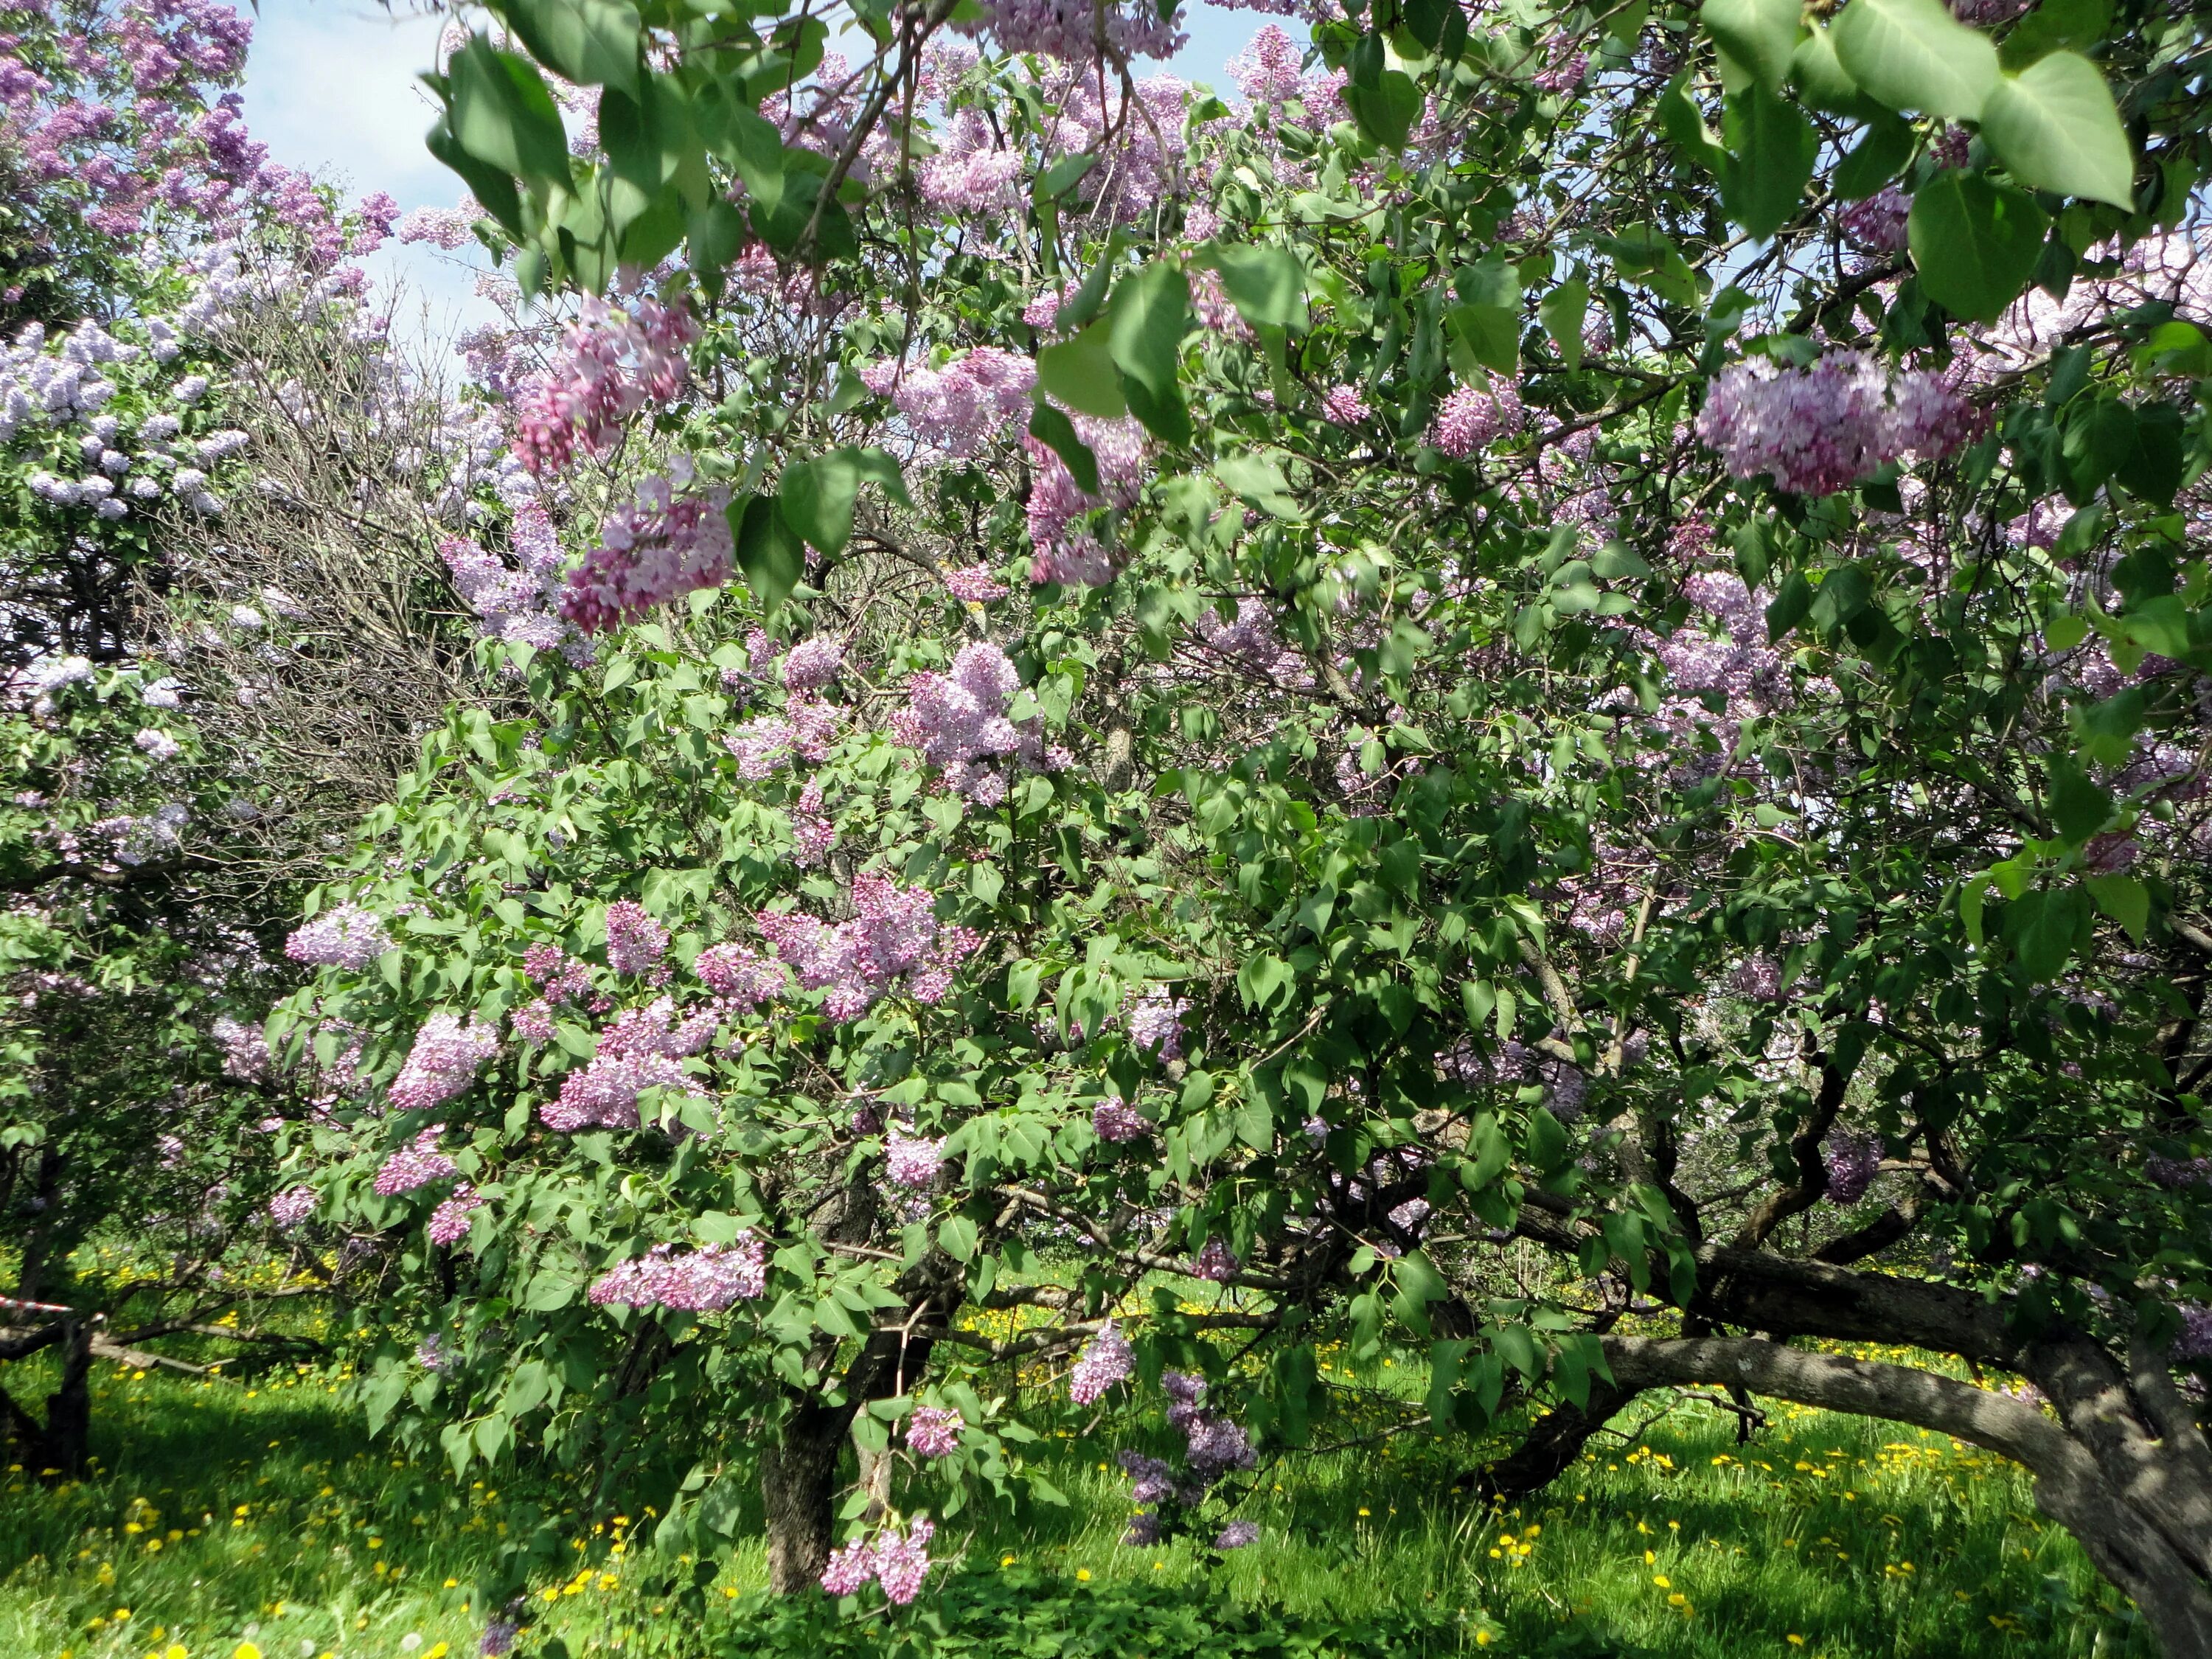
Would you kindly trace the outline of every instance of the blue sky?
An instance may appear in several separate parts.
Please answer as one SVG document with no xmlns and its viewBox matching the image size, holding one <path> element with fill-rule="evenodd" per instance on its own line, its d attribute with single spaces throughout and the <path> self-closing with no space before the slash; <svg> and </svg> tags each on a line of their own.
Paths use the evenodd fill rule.
<svg viewBox="0 0 2212 1659">
<path fill-rule="evenodd" d="M 426 94 L 413 78 L 432 61 L 441 18 L 410 14 L 402 0 L 388 13 L 368 0 L 264 0 L 258 13 L 244 92 L 250 128 L 280 162 L 332 178 L 358 193 L 385 189 L 405 208 L 452 205 L 459 193 L 458 181 L 428 156 L 422 141 L 431 118 Z M 403 333 L 420 340 L 444 337 L 459 321 L 483 319 L 489 310 L 471 294 L 471 275 L 431 250 L 394 246 L 368 261 L 380 284 L 403 282 L 412 302 L 402 308 Z M 1199 5 L 1185 19 L 1192 43 L 1170 66 L 1186 77 L 1224 84 L 1224 65 L 1267 18 Z"/>
</svg>

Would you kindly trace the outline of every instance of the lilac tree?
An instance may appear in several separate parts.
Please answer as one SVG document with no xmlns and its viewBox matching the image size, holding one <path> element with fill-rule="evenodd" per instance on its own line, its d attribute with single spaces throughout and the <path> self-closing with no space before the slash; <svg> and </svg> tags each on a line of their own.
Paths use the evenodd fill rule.
<svg viewBox="0 0 2212 1659">
<path fill-rule="evenodd" d="M 468 1464 L 526 1441 L 564 1459 L 692 1458 L 665 1533 L 732 1528 L 759 1482 L 775 1587 L 908 1599 L 974 1500 L 1054 1497 L 1024 1451 L 1045 1425 L 1162 1409 L 1186 1437 L 1180 1461 L 1127 1460 L 1136 1539 L 1185 1528 L 1234 1548 L 1248 1473 L 1328 1409 L 1316 1340 L 1426 1350 L 1425 1433 L 1474 1434 L 1524 1397 L 1551 1407 L 1475 1488 L 1530 1491 L 1640 1389 L 1698 1382 L 1936 1427 L 2002 1451 L 2178 1656 L 2212 1651 L 2212 1467 L 2205 1413 L 2204 728 L 2203 60 L 2195 17 L 2057 8 L 1963 23 L 1932 0 L 1588 9 L 1400 4 L 1311 15 L 1311 50 L 1264 25 L 1224 99 L 1133 67 L 1176 33 L 1152 8 L 854 7 L 840 59 L 826 19 L 570 0 L 506 0 L 450 32 L 433 148 L 465 179 L 521 292 L 576 295 L 561 334 L 527 325 L 474 346 L 521 476 L 483 483 L 446 559 L 483 629 L 483 696 L 450 711 L 292 947 L 327 970 L 271 1027 L 297 1053 L 358 1040 L 368 1092 L 286 1137 L 286 1154 L 373 1281 L 369 1413 Z M 1918 1365 L 1811 1352 L 1800 1339 L 1872 1340 L 2025 1374 L 2050 1409 Z"/>
</svg>

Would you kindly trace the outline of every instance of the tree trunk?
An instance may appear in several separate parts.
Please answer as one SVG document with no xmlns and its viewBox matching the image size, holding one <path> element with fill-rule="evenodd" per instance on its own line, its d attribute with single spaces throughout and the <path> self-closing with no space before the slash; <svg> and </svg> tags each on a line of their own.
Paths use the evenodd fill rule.
<svg viewBox="0 0 2212 1659">
<path fill-rule="evenodd" d="M 89 1318 L 72 1320 L 60 1346 L 63 1368 L 59 1387 L 48 1396 L 40 1468 L 59 1470 L 66 1478 L 79 1478 L 88 1471 L 89 1454 L 90 1401 L 89 1379 L 93 1359 L 93 1322 Z"/>
<path fill-rule="evenodd" d="M 1464 1475 L 1455 1484 L 1490 1501 L 1511 1502 L 1540 1491 L 1575 1463 L 1587 1441 L 1629 1402 L 1637 1390 L 1612 1385 L 1593 1376 L 1585 1407 L 1564 1401 L 1534 1424 L 1522 1444 L 1508 1455 Z"/>
<path fill-rule="evenodd" d="M 770 1589 L 777 1595 L 796 1594 L 817 1583 L 828 1559 L 834 1520 L 833 1507 L 839 1455 L 852 1414 L 849 1409 L 826 1406 L 810 1400 L 797 1405 L 784 1423 L 779 1443 L 763 1448 L 761 1455 L 761 1482 L 765 1513 Z"/>
</svg>

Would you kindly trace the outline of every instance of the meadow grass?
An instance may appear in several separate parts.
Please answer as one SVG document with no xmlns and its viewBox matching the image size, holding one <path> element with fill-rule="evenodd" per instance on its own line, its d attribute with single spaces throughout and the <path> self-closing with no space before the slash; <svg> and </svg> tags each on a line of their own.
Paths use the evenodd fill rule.
<svg viewBox="0 0 2212 1659">
<path fill-rule="evenodd" d="M 1014 1518 L 964 1515 L 945 1531 L 968 1571 L 1119 1595 L 1182 1594 L 1263 1607 L 1287 1626 L 1317 1616 L 1353 1625 L 1411 1609 L 1443 1614 L 1437 1650 L 1906 1659 L 2002 1654 L 2043 1659 L 2150 1659 L 2149 1641 L 2069 1540 L 2036 1515 L 2019 1470 L 1943 1437 L 1780 1405 L 1757 1438 L 1739 1446 L 1732 1419 L 1692 1400 L 1644 1399 L 1615 1422 L 1616 1433 L 1536 1501 L 1495 1515 L 1450 1489 L 1480 1449 L 1407 1436 L 1287 1457 L 1264 1470 L 1241 1513 L 1261 1523 L 1262 1540 L 1214 1567 L 1190 1547 L 1125 1547 L 1126 1483 L 1109 1462 L 1125 1437 L 1051 1442 L 1043 1462 L 1072 1502 Z M 100 1465 L 92 1478 L 55 1489 L 13 1469 L 0 1490 L 0 1653 L 10 1659 L 231 1659 L 242 1642 L 267 1659 L 453 1659 L 475 1652 L 484 1610 L 469 1605 L 476 1569 L 538 1514 L 554 1512 L 574 1545 L 574 1569 L 533 1587 L 538 1637 L 558 1633 L 572 1655 L 744 1651 L 735 1629 L 765 1574 L 757 1537 L 720 1559 L 702 1617 L 677 1618 L 664 1599 L 668 1563 L 629 1542 L 653 1517 L 586 1512 L 587 1486 L 538 1474 L 457 1480 L 444 1464 L 414 1462 L 368 1439 L 337 1376 L 309 1369 L 218 1382 L 103 1365 L 94 1408 Z M 1338 1355 L 1331 1379 L 1364 1391 L 1375 1422 L 1420 1386 L 1419 1366 L 1403 1357 L 1355 1372 Z M 1322 1443 L 1361 1426 L 1357 1415 L 1323 1430 Z M 16 1366 L 9 1385 L 32 1393 L 33 1368 Z"/>
</svg>

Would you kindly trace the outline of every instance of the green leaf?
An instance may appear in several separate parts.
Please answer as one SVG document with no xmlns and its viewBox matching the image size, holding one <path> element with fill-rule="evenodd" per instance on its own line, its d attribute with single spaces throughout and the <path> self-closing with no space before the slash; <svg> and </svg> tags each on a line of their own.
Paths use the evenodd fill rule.
<svg viewBox="0 0 2212 1659">
<path fill-rule="evenodd" d="M 2094 921 L 2090 896 L 2084 888 L 2075 886 L 2057 890 L 2041 890 L 2023 894 L 2006 906 L 2002 931 L 2022 971 L 2033 981 L 2045 982 L 2059 975 L 2077 949 L 2087 941 Z"/>
<path fill-rule="evenodd" d="M 2059 760 L 2052 763 L 2048 800 L 2053 824 L 2063 839 L 2077 846 L 2101 830 L 2109 820 L 2113 808 L 2112 796 L 2068 761 Z"/>
<path fill-rule="evenodd" d="M 831 556 L 842 552 L 850 539 L 857 492 L 863 483 L 874 482 L 896 499 L 911 505 L 896 462 L 882 449 L 845 447 L 807 461 L 792 463 L 785 468 L 779 486 L 780 509 L 785 524 L 810 544 Z"/>
<path fill-rule="evenodd" d="M 2149 917 L 2149 892 L 2141 879 L 2126 874 L 2087 875 L 2083 883 L 2100 910 L 2125 930 L 2132 940 L 2139 943 L 2143 939 Z"/>
<path fill-rule="evenodd" d="M 434 124 L 426 137 L 426 147 L 435 159 L 456 173 L 469 185 L 471 191 L 494 220 L 518 243 L 524 239 L 525 232 L 515 179 L 509 171 L 487 163 L 463 149 L 453 132 L 449 113 Z M 533 247 L 518 256 L 516 279 L 525 293 L 533 295 L 542 290 L 542 278 L 532 280 L 534 270 L 525 267 L 523 260 L 534 258 L 542 269 L 544 255 Z"/>
<path fill-rule="evenodd" d="M 1041 402 L 1035 406 L 1028 428 L 1030 434 L 1046 445 L 1060 459 L 1079 487 L 1094 497 L 1102 492 L 1095 454 L 1082 440 L 1067 415 L 1060 409 Z"/>
<path fill-rule="evenodd" d="M 964 1264 L 974 1257 L 978 1244 L 979 1234 L 975 1222 L 964 1216 L 956 1215 L 948 1218 L 940 1224 L 938 1231 L 939 1241 L 948 1255 Z"/>
<path fill-rule="evenodd" d="M 1401 70 L 1385 70 L 1370 86 L 1349 82 L 1340 94 L 1361 136 L 1382 148 L 1401 150 L 1425 105 L 1424 94 L 1411 77 Z"/>
<path fill-rule="evenodd" d="M 1767 608 L 1765 616 L 1770 642 L 1778 641 L 1800 624 L 1809 612 L 1814 596 L 1813 588 L 1803 573 L 1800 571 L 1792 573 L 1784 584 L 1776 599 Z"/>
<path fill-rule="evenodd" d="M 1872 196 L 1893 178 L 1911 156 L 1916 137 L 1910 124 L 1885 112 L 1870 121 L 1865 136 L 1838 165 L 1834 174 L 1834 192 L 1840 201 L 1856 201 Z"/>
<path fill-rule="evenodd" d="M 1221 276 L 1224 289 L 1245 321 L 1255 328 L 1272 326 L 1301 331 L 1308 326 L 1304 268 L 1294 254 L 1276 246 L 1214 244 L 1209 251 L 1210 262 Z"/>
<path fill-rule="evenodd" d="M 2066 46 L 2085 52 L 2101 42 L 2112 18 L 2112 0 L 2042 0 L 2041 3 L 2015 23 L 1999 46 L 2000 61 L 2006 69 L 2017 70 L 2029 65 L 2047 53 Z"/>
<path fill-rule="evenodd" d="M 1093 169 L 1099 158 L 1094 151 L 1061 156 L 1039 174 L 1031 189 L 1032 200 L 1041 203 L 1052 202 L 1064 196 Z"/>
<path fill-rule="evenodd" d="M 1562 360 L 1571 373 L 1579 369 L 1583 352 L 1583 329 L 1589 295 L 1588 283 L 1578 276 L 1564 283 L 1537 304 L 1537 315 L 1556 345 Z"/>
<path fill-rule="evenodd" d="M 541 185 L 566 190 L 571 180 L 568 143 L 558 110 L 537 68 L 522 56 L 495 49 L 485 36 L 477 33 L 449 62 L 447 80 L 448 125 L 458 148 L 490 167 Z"/>
<path fill-rule="evenodd" d="M 1619 237 L 1599 238 L 1599 246 L 1613 258 L 1622 278 L 1647 286 L 1664 300 L 1686 307 L 1698 303 L 1697 277 L 1678 247 L 1662 232 L 1641 222 L 1627 228 Z"/>
<path fill-rule="evenodd" d="M 1941 0 L 1851 0 L 1829 27 L 1841 68 L 1868 94 L 1893 111 L 1919 112 L 1958 120 L 1977 120 L 1999 74 L 1996 50 L 1985 35 L 1958 21 Z"/>
<path fill-rule="evenodd" d="M 1288 485 L 1276 459 L 1267 453 L 1252 453 L 1224 456 L 1215 463 L 1213 471 L 1225 486 L 1255 507 L 1273 517 L 1292 522 L 1303 521 L 1304 515 L 1297 500 L 1290 495 Z"/>
<path fill-rule="evenodd" d="M 1109 354 L 1122 376 L 1122 392 L 1130 410 L 1150 431 L 1168 443 L 1187 444 L 1194 433 L 1178 386 L 1182 343 L 1191 325 L 1188 279 L 1178 263 L 1164 258 L 1152 260 L 1116 289 L 1108 321 Z"/>
<path fill-rule="evenodd" d="M 1290 988 L 1294 978 L 1289 964 L 1272 954 L 1261 953 L 1251 957 L 1239 971 L 1237 983 L 1246 1006 L 1263 1012 L 1275 1001 L 1279 994 Z"/>
<path fill-rule="evenodd" d="M 1908 223 L 1909 243 L 1923 292 L 1956 316 L 1976 322 L 1993 322 L 2026 287 L 2039 258 L 2049 221 L 2030 197 L 2018 191 L 1994 185 L 1979 174 L 1951 168 L 1923 181 L 1914 195 Z"/>
<path fill-rule="evenodd" d="M 1689 158 L 1717 173 L 1724 161 L 1722 149 L 1689 92 L 1692 72 L 1685 69 L 1668 83 L 1656 106 L 1662 125 L 1670 140 Z"/>
<path fill-rule="evenodd" d="M 737 565 L 765 614 L 773 612 L 793 591 L 804 572 L 804 549 L 799 536 L 790 528 L 781 510 L 780 498 L 773 495 L 752 495 L 733 500 L 727 507 Z"/>
<path fill-rule="evenodd" d="M 1846 71 L 1836 54 L 1832 37 L 1826 26 L 1814 26 L 1797 45 L 1791 62 L 1791 79 L 1805 105 L 1823 112 L 1856 119 L 1869 119 L 1887 112 L 1860 88 Z"/>
<path fill-rule="evenodd" d="M 1044 392 L 1076 412 L 1109 419 L 1127 413 L 1127 406 L 1109 343 L 1109 324 L 1103 321 L 1091 324 L 1069 341 L 1045 348 L 1037 354 L 1037 384 Z"/>
<path fill-rule="evenodd" d="M 1473 366 L 1510 376 L 1518 368 L 1520 322 L 1518 309 L 1488 304 L 1463 304 L 1452 307 L 1446 313 L 1446 321 L 1455 338 L 1464 344 Z M 1457 358 L 1454 367 L 1464 380 L 1474 381 L 1475 375 L 1465 372 Z"/>
<path fill-rule="evenodd" d="M 2134 156 L 2105 77 L 2088 59 L 2071 52 L 2053 52 L 2014 76 L 2002 76 L 1983 105 L 1981 132 L 2016 179 L 2035 188 L 2110 204 L 2127 211 L 2133 208 Z"/>
<path fill-rule="evenodd" d="M 1780 91 L 1799 38 L 1802 0 L 1706 0 L 1698 15 L 1705 30 L 1729 57 L 1752 75 L 1759 88 L 1770 94 Z"/>
<path fill-rule="evenodd" d="M 641 21 L 634 6 L 609 0 L 500 0 L 489 8 L 506 22 L 526 49 L 541 63 L 573 84 L 615 86 L 635 96 L 639 83 Z"/>
<path fill-rule="evenodd" d="M 1570 1146 L 1565 1129 L 1555 1116 L 1545 1108 L 1539 1106 L 1532 1112 L 1528 1145 L 1530 1159 L 1539 1170 L 1547 1174 L 1563 1167 L 1570 1157 Z"/>
<path fill-rule="evenodd" d="M 1802 112 L 1759 83 L 1726 100 L 1723 125 L 1727 152 L 1721 171 L 1722 198 L 1729 216 L 1755 240 L 1767 240 L 1797 212 L 1819 149 L 1819 137 Z"/>
</svg>

